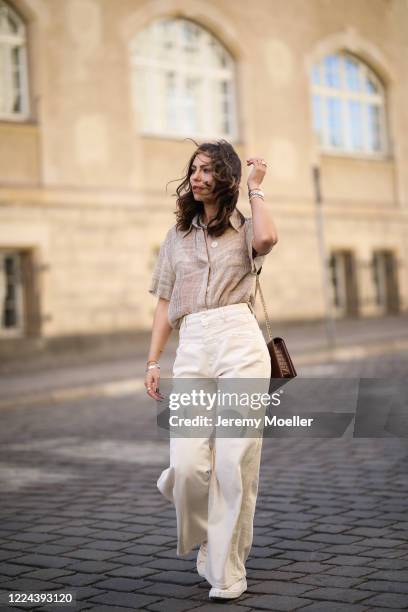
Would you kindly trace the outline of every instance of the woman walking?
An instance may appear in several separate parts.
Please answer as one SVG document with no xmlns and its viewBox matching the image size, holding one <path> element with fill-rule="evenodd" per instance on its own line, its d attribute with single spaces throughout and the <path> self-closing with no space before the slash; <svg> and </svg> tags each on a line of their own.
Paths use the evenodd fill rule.
<svg viewBox="0 0 408 612">
<path fill-rule="evenodd" d="M 266 172 L 266 161 L 257 157 L 246 159 L 247 166 L 251 167 L 247 182 L 252 215 L 248 219 L 236 208 L 241 178 L 241 162 L 233 147 L 224 140 L 201 144 L 190 158 L 185 177 L 177 189 L 176 223 L 169 229 L 160 249 L 149 292 L 159 297 L 155 312 L 145 379 L 147 394 L 154 399 L 161 399 L 159 388 L 160 368 L 158 360 L 173 329 L 179 329 L 179 343 L 173 369 L 173 379 L 192 378 L 224 379 L 239 378 L 264 379 L 268 390 L 271 367 L 267 346 L 254 314 L 255 279 L 265 257 L 277 242 L 276 228 L 265 207 L 264 195 L 260 188 Z M 245 563 L 252 545 L 254 516 L 258 487 L 262 437 L 216 437 L 170 437 L 170 465 L 159 477 L 157 485 L 162 494 L 175 505 L 177 520 L 177 555 L 186 555 L 198 544 L 197 570 L 211 585 L 210 598 L 235 599 L 247 589 Z"/>
</svg>

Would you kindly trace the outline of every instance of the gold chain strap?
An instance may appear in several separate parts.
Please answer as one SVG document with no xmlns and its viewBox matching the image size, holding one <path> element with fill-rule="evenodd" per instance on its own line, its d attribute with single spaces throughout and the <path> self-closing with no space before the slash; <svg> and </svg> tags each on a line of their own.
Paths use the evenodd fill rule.
<svg viewBox="0 0 408 612">
<path fill-rule="evenodd" d="M 259 292 L 264 312 L 267 331 L 269 338 L 269 340 L 272 340 L 272 332 L 269 318 L 267 312 L 265 302 L 260 284 L 259 277 L 257 273 L 256 280 L 256 288 L 255 290 L 254 303 L 256 299 L 257 292 L 259 289 Z"/>
</svg>

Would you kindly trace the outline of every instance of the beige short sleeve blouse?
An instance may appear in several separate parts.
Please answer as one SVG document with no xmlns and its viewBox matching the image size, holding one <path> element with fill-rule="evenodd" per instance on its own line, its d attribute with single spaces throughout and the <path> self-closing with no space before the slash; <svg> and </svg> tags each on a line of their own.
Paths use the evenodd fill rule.
<svg viewBox="0 0 408 612">
<path fill-rule="evenodd" d="M 149 292 L 170 302 L 168 312 L 169 323 L 174 329 L 179 329 L 184 315 L 205 310 L 242 302 L 248 303 L 254 308 L 255 277 L 263 263 L 265 255 L 253 256 L 252 247 L 253 231 L 251 218 L 245 218 L 245 223 L 240 227 L 241 220 L 238 212 L 235 208 L 229 220 L 230 226 L 221 236 L 215 238 L 208 236 L 203 228 L 198 223 L 198 212 L 192 222 L 192 230 L 184 232 L 177 230 L 175 224 L 169 229 L 160 250 L 153 274 Z"/>
</svg>

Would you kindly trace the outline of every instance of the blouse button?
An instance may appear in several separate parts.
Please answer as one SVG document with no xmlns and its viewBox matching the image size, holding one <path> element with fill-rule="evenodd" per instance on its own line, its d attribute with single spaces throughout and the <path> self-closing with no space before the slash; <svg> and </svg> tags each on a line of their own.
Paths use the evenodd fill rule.
<svg viewBox="0 0 408 612">
<path fill-rule="evenodd" d="M 217 247 L 218 243 L 217 241 L 213 241 L 211 244 L 212 249 L 213 248 Z"/>
</svg>

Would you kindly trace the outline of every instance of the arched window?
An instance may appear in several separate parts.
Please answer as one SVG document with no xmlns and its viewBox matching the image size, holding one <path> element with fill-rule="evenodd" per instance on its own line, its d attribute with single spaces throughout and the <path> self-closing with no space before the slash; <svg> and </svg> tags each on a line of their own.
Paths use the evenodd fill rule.
<svg viewBox="0 0 408 612">
<path fill-rule="evenodd" d="M 26 62 L 26 41 L 25 26 L 22 20 L 12 8 L 2 0 L 0 0 L 0 119 L 21 119 L 26 118 L 28 111 L 28 96 Z"/>
<path fill-rule="evenodd" d="M 141 128 L 144 133 L 175 137 L 224 137 L 234 141 L 236 137 L 236 117 L 234 63 L 233 58 L 217 39 L 206 30 L 190 20 L 179 18 L 163 18 L 153 22 L 148 28 L 140 32 L 132 41 L 131 48 L 133 98 L 140 117 Z"/>
<path fill-rule="evenodd" d="M 312 68 L 312 94 L 314 127 L 321 149 L 325 151 L 371 154 L 383 154 L 387 152 L 385 101 L 384 89 L 379 79 L 367 65 L 349 53 L 343 52 L 326 56 Z"/>
</svg>

